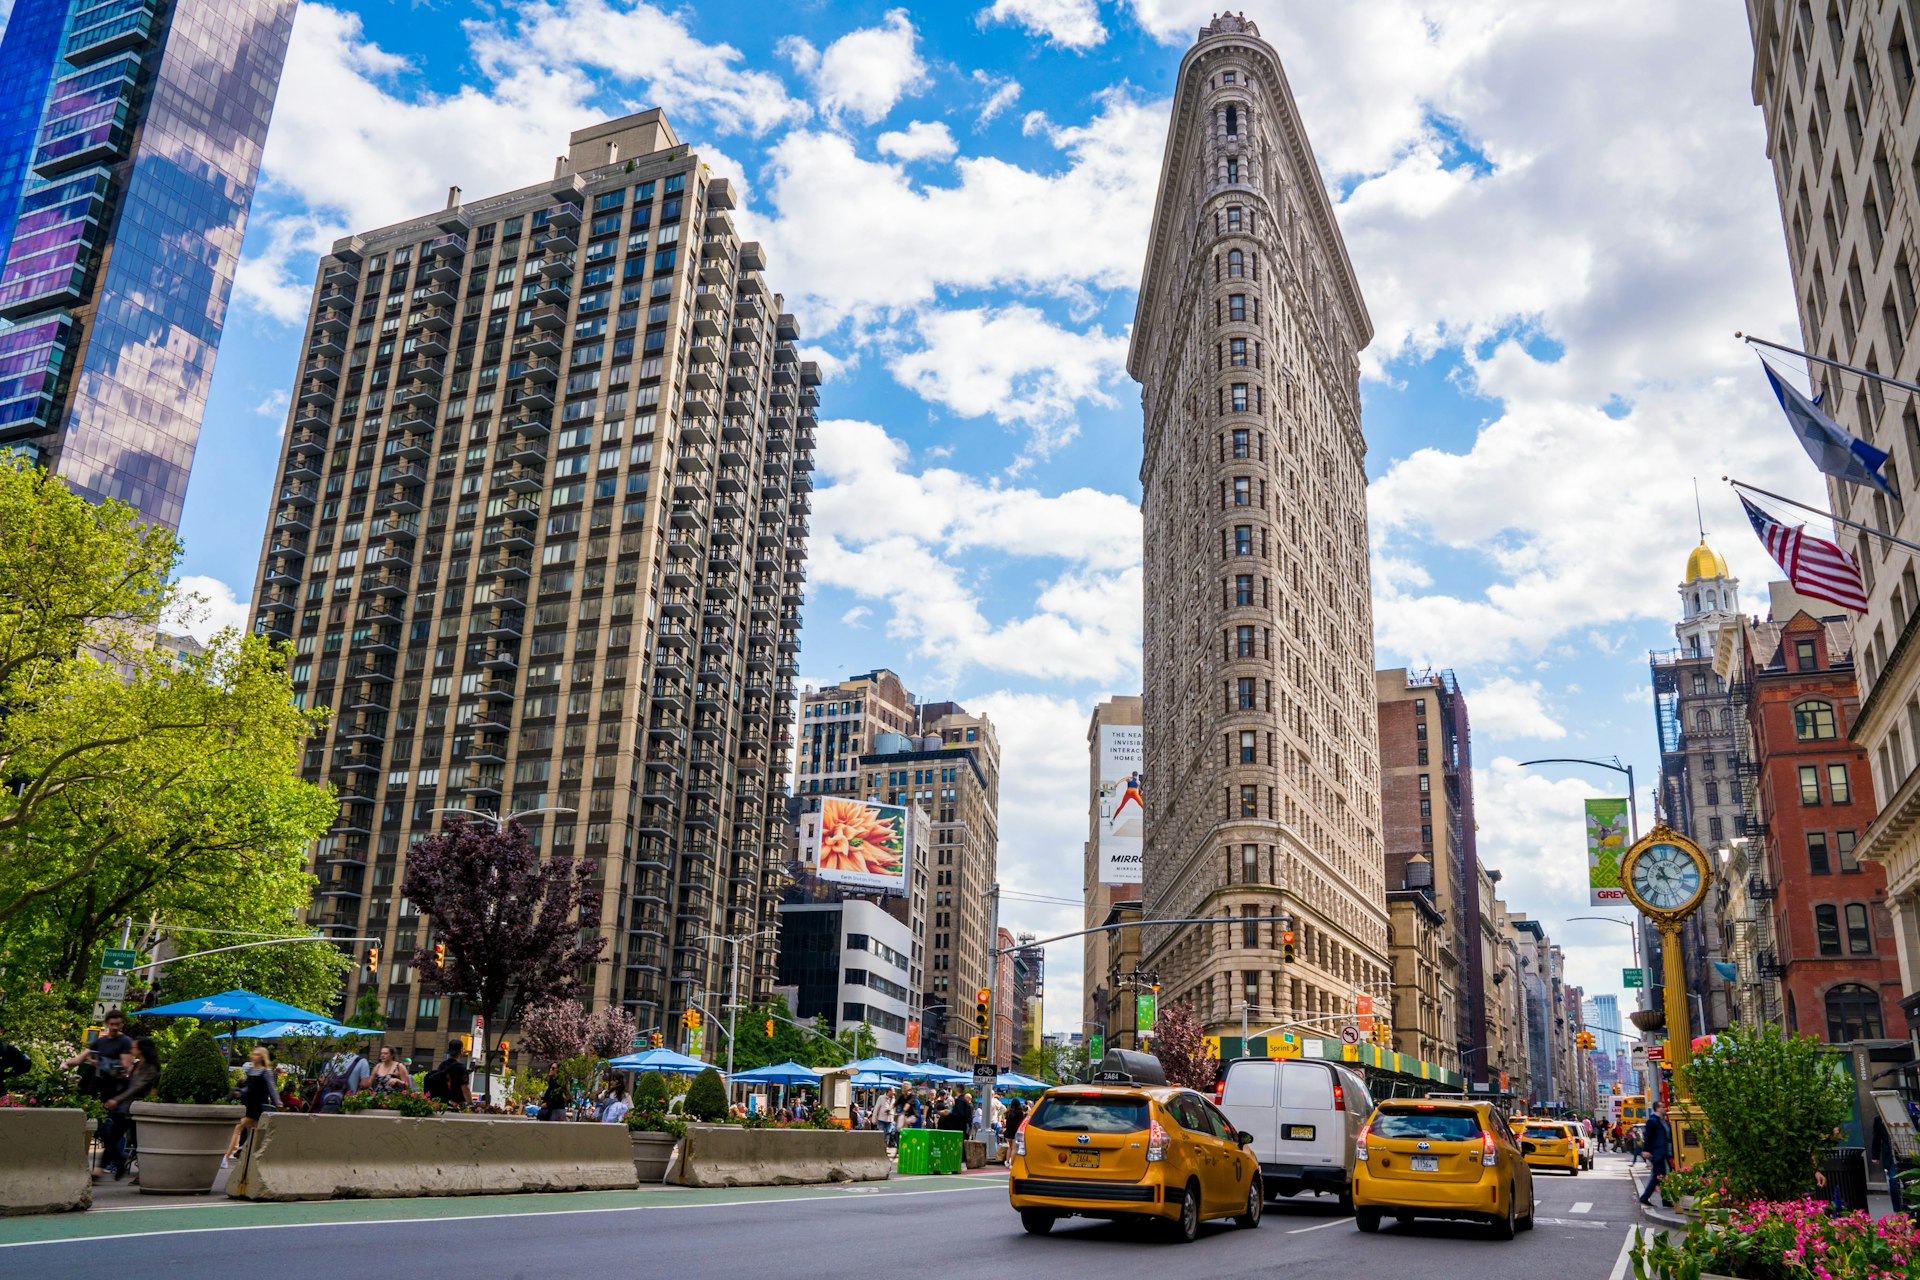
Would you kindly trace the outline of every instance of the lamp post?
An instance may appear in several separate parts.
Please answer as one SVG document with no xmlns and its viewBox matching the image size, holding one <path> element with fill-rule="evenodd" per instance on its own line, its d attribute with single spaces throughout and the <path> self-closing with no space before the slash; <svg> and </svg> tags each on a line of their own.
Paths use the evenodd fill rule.
<svg viewBox="0 0 1920 1280">
<path fill-rule="evenodd" d="M 728 1008 L 728 1027 L 727 1074 L 730 1080 L 733 1073 L 734 1043 L 734 1029 L 737 1022 L 738 994 L 739 943 L 778 933 L 776 929 L 766 929 L 755 933 L 740 935 L 701 935 L 700 941 L 719 940 L 733 948 L 730 983 L 730 998 Z"/>
<path fill-rule="evenodd" d="M 502 827 L 504 822 L 532 814 L 551 812 L 560 813 L 576 813 L 576 808 L 562 806 L 542 806 L 513 812 L 506 815 L 504 821 L 500 816 L 482 811 L 448 807 L 436 807 L 427 812 L 458 814 L 469 820 L 477 819 L 491 823 L 496 828 Z"/>
<path fill-rule="evenodd" d="M 923 1060 L 927 1059 L 925 1049 L 929 1035 L 927 1015 L 936 1010 L 944 1012 L 950 1010 L 950 1005 L 946 1002 L 938 1002 L 931 1005 L 924 1006 L 919 1010 L 921 1026 L 922 1047 L 918 1050 Z"/>
<path fill-rule="evenodd" d="M 1550 764 L 1579 764 L 1613 771 L 1625 775 L 1627 781 L 1630 823 L 1632 828 L 1632 840 L 1637 841 L 1639 837 L 1637 814 L 1637 797 L 1634 781 L 1634 771 L 1631 765 L 1624 765 L 1616 754 L 1610 761 L 1584 758 L 1544 758 L 1519 762 L 1522 768 Z"/>
</svg>

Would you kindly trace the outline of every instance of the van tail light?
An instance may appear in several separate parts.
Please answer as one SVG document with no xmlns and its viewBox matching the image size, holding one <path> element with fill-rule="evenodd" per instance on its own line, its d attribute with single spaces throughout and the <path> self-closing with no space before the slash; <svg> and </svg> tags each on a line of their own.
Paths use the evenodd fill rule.
<svg viewBox="0 0 1920 1280">
<path fill-rule="evenodd" d="M 1028 1122 L 1028 1118 L 1024 1118 L 1016 1130 L 1013 1145 L 1013 1151 L 1015 1155 L 1024 1157 L 1026 1153 L 1025 1132 Z"/>
<path fill-rule="evenodd" d="M 1216 1106 L 1221 1105 L 1223 1099 L 1224 1089 L 1224 1075 L 1221 1078 L 1217 1079 L 1214 1088 L 1214 1102 Z"/>
<path fill-rule="evenodd" d="M 1497 1155 L 1495 1139 L 1493 1133 L 1489 1130 L 1483 1130 L 1481 1134 L 1482 1162 L 1483 1166 L 1490 1167 L 1495 1166 L 1497 1159 Z"/>
<path fill-rule="evenodd" d="M 1364 1162 L 1368 1161 L 1368 1139 L 1370 1134 L 1371 1126 L 1369 1121 L 1362 1129 L 1357 1139 L 1355 1153 L 1357 1161 Z"/>
<path fill-rule="evenodd" d="M 1340 1083 L 1335 1083 L 1333 1090 L 1334 1104 L 1337 1111 L 1345 1111 L 1344 1096 L 1344 1088 Z"/>
<path fill-rule="evenodd" d="M 1150 1125 L 1145 1159 L 1149 1162 L 1156 1162 L 1165 1160 L 1170 1141 L 1168 1133 L 1157 1121 L 1151 1121 Z"/>
</svg>

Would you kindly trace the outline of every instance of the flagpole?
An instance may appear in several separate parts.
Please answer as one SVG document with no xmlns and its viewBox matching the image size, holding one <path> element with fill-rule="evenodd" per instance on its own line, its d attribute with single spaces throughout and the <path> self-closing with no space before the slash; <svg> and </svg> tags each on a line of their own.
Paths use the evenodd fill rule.
<svg viewBox="0 0 1920 1280">
<path fill-rule="evenodd" d="M 1736 331 L 1736 338 L 1753 345 L 1764 346 L 1882 383 L 1911 393 L 1920 394 L 1920 384 L 1896 379 L 1850 364 L 1816 355 L 1812 353 Z"/>
<path fill-rule="evenodd" d="M 1875 527 L 1836 515 L 1828 511 L 1740 481 L 1723 476 L 1723 481 L 1738 489 L 1742 489 L 1801 509 L 1826 518 L 1840 525 L 1845 525 L 1911 551 L 1920 553 L 1920 544 L 1897 537 Z"/>
</svg>

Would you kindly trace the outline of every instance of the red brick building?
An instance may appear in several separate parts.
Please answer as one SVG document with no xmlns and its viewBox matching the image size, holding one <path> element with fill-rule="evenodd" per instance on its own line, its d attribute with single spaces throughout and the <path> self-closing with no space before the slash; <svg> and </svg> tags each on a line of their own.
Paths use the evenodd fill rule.
<svg viewBox="0 0 1920 1280">
<path fill-rule="evenodd" d="M 1834 1042 L 1880 1037 L 1896 1023 L 1901 991 L 1882 867 L 1856 858 L 1855 846 L 1877 811 L 1865 751 L 1849 736 L 1859 701 L 1854 671 L 1852 625 L 1843 618 L 1816 619 L 1802 610 L 1784 621 L 1745 622 L 1743 670 L 1757 812 L 1767 881 L 1754 896 L 1771 902 L 1775 954 L 1761 959 L 1762 972 L 1780 983 L 1780 1003 L 1787 1028 Z"/>
</svg>

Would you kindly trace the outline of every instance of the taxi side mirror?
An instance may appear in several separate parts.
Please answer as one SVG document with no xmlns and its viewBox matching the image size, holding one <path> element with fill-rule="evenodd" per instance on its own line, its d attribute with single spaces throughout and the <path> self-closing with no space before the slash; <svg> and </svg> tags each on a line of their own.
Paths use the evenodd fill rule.
<svg viewBox="0 0 1920 1280">
<path fill-rule="evenodd" d="M 1522 1154 L 1527 1155 L 1534 1154 L 1537 1150 L 1536 1144 L 1531 1141 L 1523 1141 L 1521 1145 Z"/>
<path fill-rule="evenodd" d="M 1238 1145 L 1243 1148 L 1255 1141 L 1254 1135 L 1247 1131 L 1236 1131 L 1235 1138 Z"/>
</svg>

